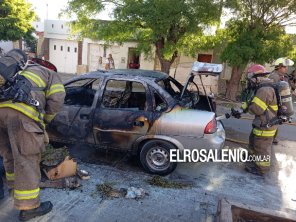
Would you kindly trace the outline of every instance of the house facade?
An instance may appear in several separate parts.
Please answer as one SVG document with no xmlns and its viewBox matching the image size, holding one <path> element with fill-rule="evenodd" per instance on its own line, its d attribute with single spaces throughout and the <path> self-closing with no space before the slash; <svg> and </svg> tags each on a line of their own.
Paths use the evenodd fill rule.
<svg viewBox="0 0 296 222">
<path fill-rule="evenodd" d="M 141 69 L 152 70 L 160 70 L 160 64 L 155 54 L 151 58 L 147 59 L 143 54 L 139 54 L 136 52 L 137 42 L 126 42 L 120 45 L 118 44 L 108 44 L 104 41 L 97 41 L 85 38 L 79 42 L 76 37 L 71 35 L 70 28 L 67 21 L 57 20 L 45 20 L 44 25 L 44 34 L 42 38 L 39 37 L 39 46 L 42 40 L 42 46 L 38 55 L 56 65 L 59 72 L 73 74 L 79 74 L 97 70 L 100 69 L 104 69 L 105 61 L 109 54 L 112 54 L 116 69 L 127 69 L 136 63 Z M 182 83 L 184 83 L 191 69 L 193 62 L 197 60 L 204 62 L 216 62 L 214 56 L 214 50 L 210 50 L 208 51 L 198 53 L 196 58 L 189 57 L 184 55 L 179 56 L 171 67 L 170 74 Z M 218 92 L 218 77 L 204 77 L 203 81 L 207 90 L 216 93 Z"/>
</svg>

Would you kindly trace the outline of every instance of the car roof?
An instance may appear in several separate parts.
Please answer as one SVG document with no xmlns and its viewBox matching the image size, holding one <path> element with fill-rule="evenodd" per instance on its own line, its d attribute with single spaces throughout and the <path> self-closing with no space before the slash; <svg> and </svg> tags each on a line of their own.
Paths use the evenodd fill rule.
<svg viewBox="0 0 296 222">
<path fill-rule="evenodd" d="M 156 81 L 163 79 L 165 79 L 169 77 L 169 75 L 163 72 L 150 70 L 132 69 L 116 69 L 112 70 L 98 70 L 93 72 L 87 73 L 81 76 L 87 77 L 91 77 L 108 76 L 112 75 L 121 76 L 129 76 L 136 77 L 134 76 L 147 78 L 154 79 L 155 82 Z"/>
</svg>

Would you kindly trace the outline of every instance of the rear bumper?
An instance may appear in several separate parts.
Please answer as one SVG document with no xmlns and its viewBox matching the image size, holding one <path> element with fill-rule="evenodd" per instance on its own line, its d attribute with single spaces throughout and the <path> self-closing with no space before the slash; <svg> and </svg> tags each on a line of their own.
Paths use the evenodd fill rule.
<svg viewBox="0 0 296 222">
<path fill-rule="evenodd" d="M 206 134 L 204 135 L 204 139 L 206 139 L 210 145 L 211 146 L 205 147 L 202 148 L 204 149 L 222 149 L 224 146 L 225 141 L 226 137 L 225 130 L 221 122 L 219 121 L 217 121 L 217 131 L 213 134 Z"/>
</svg>

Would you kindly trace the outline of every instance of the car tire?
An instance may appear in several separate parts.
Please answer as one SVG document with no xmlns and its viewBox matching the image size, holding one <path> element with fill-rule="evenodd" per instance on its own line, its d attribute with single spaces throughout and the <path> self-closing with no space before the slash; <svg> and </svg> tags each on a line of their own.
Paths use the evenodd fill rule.
<svg viewBox="0 0 296 222">
<path fill-rule="evenodd" d="M 160 175 L 165 175 L 169 174 L 174 171 L 177 166 L 177 162 L 170 162 L 170 158 L 169 154 L 171 149 L 176 149 L 176 147 L 172 144 L 166 141 L 158 140 L 150 140 L 144 144 L 140 152 L 140 154 L 139 158 L 142 166 L 148 173 Z"/>
</svg>

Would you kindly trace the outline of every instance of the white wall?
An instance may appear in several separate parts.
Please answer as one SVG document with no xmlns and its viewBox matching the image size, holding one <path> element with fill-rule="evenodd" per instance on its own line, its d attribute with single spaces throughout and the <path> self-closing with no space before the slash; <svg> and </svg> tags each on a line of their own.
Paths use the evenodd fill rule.
<svg viewBox="0 0 296 222">
<path fill-rule="evenodd" d="M 191 71 L 193 63 L 196 61 L 196 58 L 188 57 L 190 56 L 181 55 L 177 69 L 173 68 L 171 68 L 170 73 L 171 76 L 176 78 L 180 83 L 184 84 L 186 81 Z M 211 93 L 217 94 L 218 92 L 218 81 L 219 79 L 217 75 L 217 77 L 211 76 L 202 76 L 202 81 L 205 88 L 207 94 Z M 193 79 L 198 86 L 202 93 L 203 92 L 202 85 L 200 80 L 198 76 Z M 205 51 L 199 53 L 201 54 L 209 54 L 213 55 L 213 50 L 208 50 L 210 51 Z"/>
<path fill-rule="evenodd" d="M 44 25 L 44 38 L 49 38 L 49 61 L 54 64 L 57 68 L 59 72 L 68 73 L 72 73 L 72 74 L 77 72 L 78 56 L 78 41 L 75 40 L 75 37 L 70 38 L 70 28 L 67 21 L 59 20 L 45 20 Z"/>
<path fill-rule="evenodd" d="M 44 22 L 33 22 L 32 25 L 35 29 L 37 32 L 43 32 L 44 30 L 44 24 L 45 26 Z"/>
<path fill-rule="evenodd" d="M 45 20 L 44 29 L 44 37 L 46 38 L 59 39 L 75 39 L 75 35 L 71 38 L 70 34 L 71 34 L 69 25 L 67 21 L 59 20 Z"/>
<path fill-rule="evenodd" d="M 5 53 L 11 50 L 12 48 L 13 50 L 13 42 L 11 41 L 0 41 L 0 46 L 3 50 L 4 54 Z"/>
<path fill-rule="evenodd" d="M 128 65 L 128 52 L 129 48 L 135 48 L 138 44 L 135 42 L 127 42 L 121 45 L 115 43 L 111 46 L 107 47 L 104 54 L 104 47 L 105 41 L 95 41 L 88 39 L 84 39 L 83 44 L 82 61 L 83 65 L 88 65 L 89 71 L 93 71 L 99 69 L 104 69 L 104 64 L 109 54 L 112 54 L 114 61 L 116 69 L 127 69 Z M 154 70 L 154 59 L 149 60 L 145 60 L 144 54 L 140 54 L 140 61 L 141 69 Z M 98 63 L 100 55 L 102 58 L 102 64 Z"/>
<path fill-rule="evenodd" d="M 54 39 L 50 39 L 49 42 L 49 61 L 54 64 L 57 68 L 59 73 L 60 72 L 65 73 L 69 73 L 73 74 L 77 72 L 78 56 L 78 44 L 76 41 L 66 40 Z"/>
</svg>

